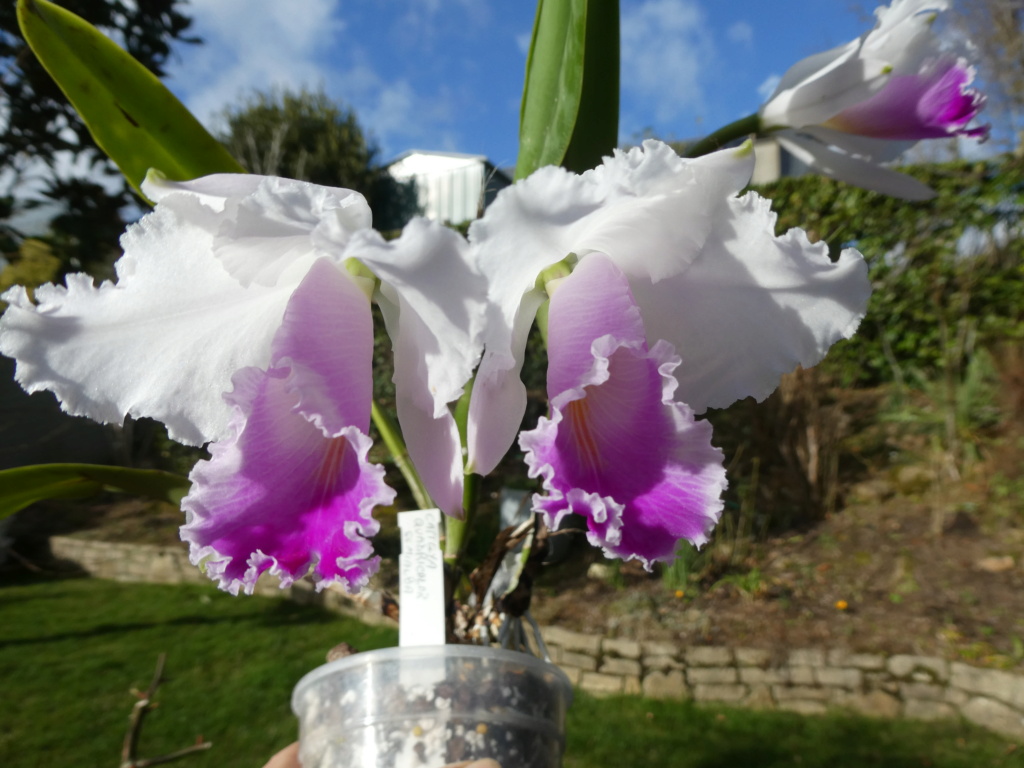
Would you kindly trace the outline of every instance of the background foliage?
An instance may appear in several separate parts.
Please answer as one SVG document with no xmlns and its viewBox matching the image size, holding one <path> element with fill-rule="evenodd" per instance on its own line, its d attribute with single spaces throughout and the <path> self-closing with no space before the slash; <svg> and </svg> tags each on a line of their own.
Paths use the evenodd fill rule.
<svg viewBox="0 0 1024 768">
<path fill-rule="evenodd" d="M 283 176 L 327 186 L 341 187 L 358 191 L 366 197 L 373 211 L 374 228 L 383 231 L 399 229 L 419 210 L 413 182 L 403 183 L 393 179 L 379 160 L 379 150 L 360 125 L 354 111 L 332 100 L 322 91 L 301 91 L 280 90 L 254 93 L 239 105 L 227 109 L 223 114 L 226 127 L 220 138 L 234 157 L 251 173 Z"/>
<path fill-rule="evenodd" d="M 911 173 L 938 191 L 935 200 L 912 204 L 819 177 L 787 178 L 761 189 L 779 215 L 779 231 L 798 226 L 807 229 L 812 239 L 826 239 L 835 256 L 843 245 L 857 247 L 868 261 L 873 289 L 868 314 L 854 338 L 833 348 L 824 367 L 847 385 L 870 386 L 889 381 L 900 381 L 909 367 L 930 375 L 945 369 L 952 354 L 969 362 L 972 350 L 1004 341 L 1024 339 L 1024 272 L 1022 228 L 1024 217 L 1024 162 L 1010 154 L 987 162 L 960 162 L 912 168 Z"/>
<path fill-rule="evenodd" d="M 110 260 L 124 225 L 122 210 L 137 203 L 114 164 L 100 151 L 76 111 L 27 46 L 18 27 L 15 2 L 0 3 L 0 80 L 4 91 L 3 119 L 0 123 L 0 166 L 17 179 L 28 177 L 39 180 L 41 198 L 56 203 L 60 213 L 51 223 L 55 254 L 62 260 L 61 272 L 75 271 Z M 181 0 L 62 0 L 61 6 L 85 19 L 117 42 L 156 76 L 162 77 L 173 42 L 199 43 L 199 39 L 189 35 L 191 21 Z M 20 208 L 32 207 L 32 202 L 6 197 L 0 210 L 5 219 Z M 4 252 L 11 250 L 11 230 L 0 227 Z"/>
</svg>

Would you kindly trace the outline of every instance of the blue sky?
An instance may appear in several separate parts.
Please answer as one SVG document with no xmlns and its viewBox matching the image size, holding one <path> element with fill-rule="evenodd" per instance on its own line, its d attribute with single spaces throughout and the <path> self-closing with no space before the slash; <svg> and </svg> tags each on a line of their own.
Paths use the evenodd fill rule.
<svg viewBox="0 0 1024 768">
<path fill-rule="evenodd" d="M 331 96 L 354 108 L 363 126 L 378 142 L 384 160 L 412 148 L 480 153 L 502 166 L 515 163 L 518 113 L 527 48 L 535 7 L 532 0 L 298 0 L 192 0 L 188 7 L 204 46 L 179 46 L 167 84 L 207 125 L 215 125 L 217 113 L 247 92 L 275 85 L 321 87 Z M 621 0 L 623 49 L 620 141 L 630 141 L 646 130 L 666 139 L 699 136 L 758 108 L 760 90 L 799 58 L 850 40 L 871 26 L 864 13 L 845 0 Z"/>
</svg>

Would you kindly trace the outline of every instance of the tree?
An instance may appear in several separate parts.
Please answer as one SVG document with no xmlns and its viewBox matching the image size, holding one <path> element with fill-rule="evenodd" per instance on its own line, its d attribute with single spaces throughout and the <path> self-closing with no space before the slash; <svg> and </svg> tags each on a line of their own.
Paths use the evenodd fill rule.
<svg viewBox="0 0 1024 768">
<path fill-rule="evenodd" d="M 0 3 L 0 81 L 4 90 L 0 104 L 0 166 L 6 170 L 11 187 L 28 176 L 41 179 L 40 195 L 59 203 L 64 212 L 51 224 L 64 271 L 104 261 L 116 251 L 117 235 L 124 227 L 121 211 L 136 201 L 115 167 L 96 146 L 82 120 L 23 40 L 17 22 L 15 1 Z M 198 43 L 198 38 L 186 36 L 192 20 L 180 10 L 184 0 L 62 0 L 61 5 L 107 33 L 157 76 L 162 76 L 174 41 Z M 16 198 L 8 214 L 37 203 Z"/>
<path fill-rule="evenodd" d="M 254 93 L 240 106 L 229 108 L 222 115 L 227 128 L 220 137 L 229 150 L 249 172 L 267 175 L 279 175 L 324 185 L 354 189 L 366 197 L 373 211 L 374 226 L 381 231 L 398 229 L 418 210 L 414 185 L 397 182 L 377 161 L 379 151 L 360 126 L 354 111 L 335 102 L 320 90 L 310 91 L 304 89 L 297 92 L 286 90 Z"/>
</svg>

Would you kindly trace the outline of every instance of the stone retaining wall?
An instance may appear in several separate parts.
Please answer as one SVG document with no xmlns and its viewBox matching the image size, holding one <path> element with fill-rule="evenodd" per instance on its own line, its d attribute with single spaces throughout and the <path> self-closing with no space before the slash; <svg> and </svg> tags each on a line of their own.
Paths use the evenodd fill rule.
<svg viewBox="0 0 1024 768">
<path fill-rule="evenodd" d="M 1010 672 L 980 668 L 935 657 L 846 652 L 842 650 L 794 649 L 779 657 L 761 649 L 700 646 L 684 648 L 669 642 L 610 639 L 549 627 L 541 630 L 552 658 L 579 688 L 595 695 L 640 694 L 652 698 L 673 698 L 757 708 L 772 708 L 817 715 L 831 708 L 846 708 L 866 715 L 933 720 L 961 716 L 1012 738 L 1024 738 L 1024 677 Z"/>
<path fill-rule="evenodd" d="M 50 540 L 51 552 L 56 559 L 73 562 L 91 576 L 120 581 L 158 583 L 194 583 L 211 584 L 210 579 L 189 561 L 185 544 L 163 546 L 125 543 L 114 543 L 67 537 L 52 536 Z M 305 580 L 296 582 L 288 589 L 281 589 L 275 581 L 261 578 L 254 589 L 256 594 L 274 597 L 286 597 L 302 604 L 317 604 L 337 613 L 354 617 L 366 624 L 394 626 L 394 622 L 383 615 L 378 601 L 350 596 L 345 590 L 328 588 L 318 594 L 311 583 Z"/>
<path fill-rule="evenodd" d="M 815 715 L 832 708 L 846 708 L 866 715 L 934 720 L 959 716 L 1012 738 L 1024 740 L 1024 676 L 926 656 L 853 653 L 841 650 L 794 649 L 780 656 L 759 649 L 706 646 L 682 647 L 672 642 L 623 640 L 573 632 L 556 627 L 541 629 L 552 660 L 564 670 L 574 685 L 594 695 L 628 694 L 719 703 L 735 706 L 779 709 Z M 75 562 L 93 576 L 128 581 L 172 583 L 208 581 L 189 561 L 183 547 L 117 544 L 53 536 L 51 546 L 54 556 Z M 370 623 L 388 622 L 372 602 L 355 600 L 343 592 L 329 589 L 317 594 L 307 582 L 299 582 L 284 594 L 302 603 L 315 603 Z M 257 593 L 279 595 L 283 592 L 273 583 L 258 584 Z"/>
</svg>

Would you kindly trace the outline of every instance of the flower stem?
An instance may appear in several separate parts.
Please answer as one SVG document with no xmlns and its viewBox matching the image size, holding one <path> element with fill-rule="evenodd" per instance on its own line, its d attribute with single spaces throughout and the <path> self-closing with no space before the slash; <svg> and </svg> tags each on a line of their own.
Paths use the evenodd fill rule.
<svg viewBox="0 0 1024 768">
<path fill-rule="evenodd" d="M 371 407 L 371 414 L 372 420 L 390 452 L 394 462 L 406 481 L 419 509 L 429 509 L 435 506 L 420 477 L 409 459 L 407 450 L 396 423 L 387 412 L 378 407 L 377 403 L 373 401 Z"/>
<path fill-rule="evenodd" d="M 464 477 L 464 486 L 463 503 L 464 517 L 460 519 L 445 516 L 444 557 L 445 562 L 457 566 L 468 542 L 468 535 L 476 516 L 481 476 L 474 473 L 466 473 Z"/>
<path fill-rule="evenodd" d="M 762 129 L 759 113 L 753 113 L 719 129 L 686 148 L 683 156 L 689 158 L 697 158 L 722 148 L 734 140 L 758 134 Z"/>
<path fill-rule="evenodd" d="M 445 516 L 444 561 L 456 566 L 468 540 L 467 535 L 475 518 L 478 504 L 478 492 L 480 476 L 471 472 L 465 472 L 464 477 L 463 510 L 463 519 L 457 519 Z M 467 384 L 462 396 L 455 404 L 454 415 L 462 446 L 467 447 L 468 415 L 474 380 L 472 378 Z"/>
</svg>

